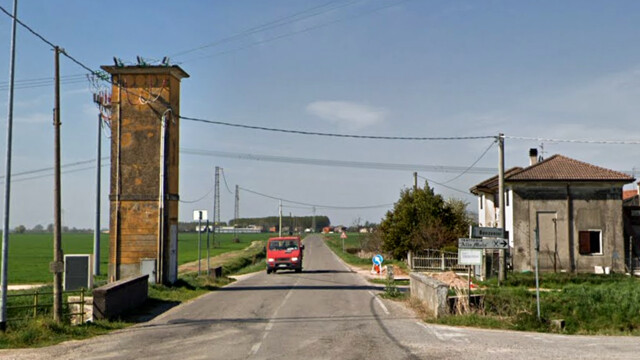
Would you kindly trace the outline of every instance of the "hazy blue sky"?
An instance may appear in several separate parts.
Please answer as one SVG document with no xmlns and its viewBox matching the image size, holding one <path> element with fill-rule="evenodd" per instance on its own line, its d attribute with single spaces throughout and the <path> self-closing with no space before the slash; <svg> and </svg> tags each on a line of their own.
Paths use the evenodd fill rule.
<svg viewBox="0 0 640 360">
<path fill-rule="evenodd" d="M 189 1 L 67 1 L 19 0 L 18 18 L 91 68 L 112 64 L 113 55 L 133 64 L 137 55 L 150 59 L 170 58 L 192 76 L 182 82 L 181 115 L 248 125 L 317 132 L 384 136 L 457 137 L 506 134 L 506 166 L 527 166 L 529 148 L 544 146 L 544 157 L 558 153 L 610 169 L 631 171 L 640 166 L 639 145 L 581 144 L 540 140 L 536 138 L 640 141 L 637 118 L 640 109 L 640 1 L 380 1 L 376 0 L 322 1 L 285 0 Z M 239 185 L 253 191 L 303 203 L 347 207 L 393 204 L 403 188 L 413 185 L 411 166 L 396 171 L 364 168 L 359 162 L 470 167 L 492 143 L 491 139 L 447 141 L 399 141 L 332 138 L 267 132 L 181 121 L 180 219 L 190 221 L 193 209 L 213 209 L 213 193 L 191 204 L 212 190 L 214 166 L 223 166 L 229 188 Z M 27 81 L 53 77 L 53 51 L 22 27 L 18 27 L 13 165 L 14 174 L 53 166 L 52 83 Z M 62 157 L 64 165 L 95 159 L 97 112 L 82 68 L 62 57 Z M 39 172 L 13 178 L 11 226 L 52 223 L 52 172 Z M 95 174 L 91 164 L 66 167 L 63 177 L 64 226 L 93 227 Z M 0 166 L 4 172 L 10 32 L 10 18 L 0 12 Z M 419 171 L 420 176 L 448 185 L 431 184 L 438 193 L 477 204 L 467 189 L 492 175 Z M 318 214 L 328 215 L 334 225 L 380 220 L 391 206 L 368 209 L 317 209 Z M 277 215 L 278 201 L 241 191 L 240 217 Z M 211 152 L 320 159 L 327 165 L 339 161 L 357 162 L 351 166 L 325 166 L 247 160 L 215 156 Z M 221 218 L 226 221 L 233 217 L 233 197 L 222 183 Z M 102 181 L 103 227 L 108 227 L 108 170 L 104 168 Z M 498 149 L 494 145 L 475 167 L 498 169 Z M 309 216 L 313 210 L 285 202 L 285 214 Z M 110 133 L 104 134 L 103 154 L 108 155 Z M 0 5 L 11 12 L 13 0 L 0 0 Z"/>
</svg>

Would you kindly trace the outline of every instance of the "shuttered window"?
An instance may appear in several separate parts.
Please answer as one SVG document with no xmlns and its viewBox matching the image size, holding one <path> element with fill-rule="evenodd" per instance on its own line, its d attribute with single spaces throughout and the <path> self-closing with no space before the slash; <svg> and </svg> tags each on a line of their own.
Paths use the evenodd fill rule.
<svg viewBox="0 0 640 360">
<path fill-rule="evenodd" d="M 602 255 L 602 239 L 600 230 L 588 230 L 586 231 L 579 231 L 579 253 L 582 255 Z"/>
</svg>

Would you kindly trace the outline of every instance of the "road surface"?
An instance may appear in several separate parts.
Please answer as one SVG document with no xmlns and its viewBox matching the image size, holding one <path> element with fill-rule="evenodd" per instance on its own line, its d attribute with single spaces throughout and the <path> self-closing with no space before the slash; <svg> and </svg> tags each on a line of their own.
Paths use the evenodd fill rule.
<svg viewBox="0 0 640 360">
<path fill-rule="evenodd" d="M 630 337 L 588 337 L 473 329 L 424 324 L 400 304 L 379 299 L 380 288 L 370 284 L 348 269 L 324 244 L 318 235 L 306 238 L 303 273 L 284 272 L 268 275 L 264 272 L 246 277 L 223 289 L 205 295 L 187 304 L 175 308 L 149 322 L 83 341 L 73 341 L 40 349 L 0 350 L 0 359 L 310 359 L 607 359 L 640 359 L 640 340 Z"/>
</svg>

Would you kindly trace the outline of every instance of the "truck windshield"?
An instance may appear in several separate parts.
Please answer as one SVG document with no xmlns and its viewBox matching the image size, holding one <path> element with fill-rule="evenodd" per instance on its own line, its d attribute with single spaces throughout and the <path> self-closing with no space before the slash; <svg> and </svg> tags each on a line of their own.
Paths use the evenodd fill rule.
<svg viewBox="0 0 640 360">
<path fill-rule="evenodd" d="M 298 246 L 297 241 L 291 240 L 282 240 L 280 241 L 271 241 L 269 244 L 269 250 L 290 250 L 288 249 L 297 250 Z"/>
</svg>

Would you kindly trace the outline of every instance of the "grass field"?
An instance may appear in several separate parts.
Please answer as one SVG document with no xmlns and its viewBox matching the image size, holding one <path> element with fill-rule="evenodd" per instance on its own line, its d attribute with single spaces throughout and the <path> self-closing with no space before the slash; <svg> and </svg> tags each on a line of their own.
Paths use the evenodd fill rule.
<svg viewBox="0 0 640 360">
<path fill-rule="evenodd" d="M 49 272 L 49 264 L 53 258 L 53 235 L 49 233 L 28 233 L 24 234 L 11 234 L 9 247 L 8 276 L 8 284 L 19 284 L 48 283 L 52 282 L 52 276 Z M 239 234 L 240 243 L 233 242 L 233 234 L 215 234 L 215 246 L 211 242 L 210 257 L 226 252 L 244 249 L 254 240 L 266 240 L 272 234 Z M 62 247 L 64 254 L 93 254 L 93 234 L 87 233 L 67 233 L 62 235 Z M 178 237 L 178 263 L 181 264 L 197 260 L 198 256 L 198 233 L 181 233 Z M 100 270 L 102 275 L 107 273 L 109 249 L 109 234 L 102 234 L 101 239 Z M 206 234 L 202 234 L 202 258 L 206 257 Z"/>
</svg>

